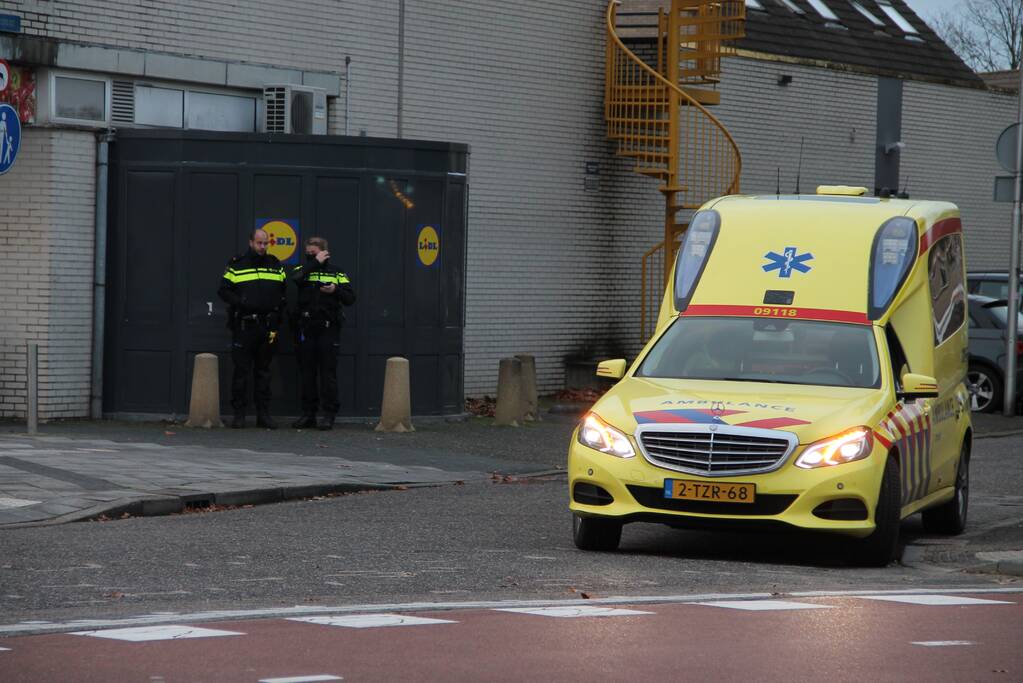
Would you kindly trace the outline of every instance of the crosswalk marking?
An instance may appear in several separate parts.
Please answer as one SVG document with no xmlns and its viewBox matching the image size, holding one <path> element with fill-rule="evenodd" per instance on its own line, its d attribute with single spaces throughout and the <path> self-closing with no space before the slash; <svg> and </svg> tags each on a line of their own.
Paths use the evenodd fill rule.
<svg viewBox="0 0 1023 683">
<path fill-rule="evenodd" d="M 227 636 L 244 635 L 246 634 L 239 632 L 178 625 L 168 625 L 166 626 L 156 626 L 73 632 L 72 635 L 79 635 L 135 642 Z"/>
<path fill-rule="evenodd" d="M 563 607 L 517 608 L 501 608 L 493 611 L 498 611 L 528 614 L 540 616 L 563 618 L 623 616 L 646 615 L 654 614 L 653 612 L 625 609 L 591 606 L 567 606 Z"/>
<path fill-rule="evenodd" d="M 919 605 L 936 606 L 985 604 L 1016 604 L 1008 601 L 994 600 L 957 596 L 939 595 L 863 595 L 858 597 L 862 599 L 877 600 Z"/>
<path fill-rule="evenodd" d="M 972 641 L 956 640 L 949 640 L 947 641 L 913 641 L 912 644 L 921 646 L 930 647 L 961 646 L 975 645 Z"/>
<path fill-rule="evenodd" d="M 365 628 L 424 625 L 458 623 L 454 621 L 439 619 L 409 616 L 396 614 L 371 614 L 367 615 L 335 616 L 313 617 L 299 617 L 287 619 L 291 621 L 304 622 L 322 625 L 355 628 Z"/>
<path fill-rule="evenodd" d="M 314 683 L 328 681 L 338 681 L 344 678 L 337 676 L 323 674 L 325 675 L 294 676 L 296 677 L 281 677 L 264 679 L 260 679 L 258 683 Z"/>
<path fill-rule="evenodd" d="M 717 607 L 753 611 L 795 610 L 810 609 L 832 608 L 827 605 L 779 600 L 749 600 L 745 601 L 720 601 L 700 602 L 695 604 Z"/>
</svg>

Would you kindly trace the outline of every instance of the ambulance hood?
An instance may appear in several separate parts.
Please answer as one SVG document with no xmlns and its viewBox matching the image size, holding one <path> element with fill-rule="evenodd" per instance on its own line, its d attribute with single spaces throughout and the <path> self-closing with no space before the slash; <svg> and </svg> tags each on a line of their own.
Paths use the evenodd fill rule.
<svg viewBox="0 0 1023 683">
<path fill-rule="evenodd" d="M 593 411 L 607 422 L 628 434 L 633 434 L 638 424 L 720 424 L 787 431 L 798 435 L 800 443 L 806 444 L 863 425 L 872 427 L 880 421 L 885 406 L 884 392 L 872 389 L 746 382 L 644 378 L 631 377 L 624 380 L 593 406 Z"/>
</svg>

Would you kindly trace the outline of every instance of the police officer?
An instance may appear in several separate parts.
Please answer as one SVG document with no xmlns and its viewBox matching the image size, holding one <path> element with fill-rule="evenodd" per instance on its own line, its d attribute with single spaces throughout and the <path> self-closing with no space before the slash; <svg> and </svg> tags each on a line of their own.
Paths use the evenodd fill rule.
<svg viewBox="0 0 1023 683">
<path fill-rule="evenodd" d="M 285 304 L 286 286 L 284 269 L 276 257 L 267 253 L 269 238 L 265 230 L 257 229 L 251 233 L 248 251 L 230 259 L 224 272 L 218 294 L 229 306 L 229 326 L 232 331 L 232 359 L 233 363 L 232 402 L 234 413 L 231 428 L 244 428 L 250 376 L 254 379 L 254 397 L 258 427 L 277 429 L 269 413 L 271 394 L 270 364 L 274 350 Z"/>
<path fill-rule="evenodd" d="M 328 242 L 320 237 L 310 237 L 305 242 L 306 262 L 294 269 L 291 276 L 298 289 L 298 307 L 293 317 L 297 343 L 297 353 L 301 377 L 302 416 L 291 426 L 301 429 L 315 426 L 322 430 L 330 430 L 333 426 L 338 408 L 337 361 L 341 326 L 344 316 L 340 306 L 354 304 L 355 293 L 349 278 L 329 261 Z M 316 415 L 318 407 L 323 413 L 317 423 Z"/>
</svg>

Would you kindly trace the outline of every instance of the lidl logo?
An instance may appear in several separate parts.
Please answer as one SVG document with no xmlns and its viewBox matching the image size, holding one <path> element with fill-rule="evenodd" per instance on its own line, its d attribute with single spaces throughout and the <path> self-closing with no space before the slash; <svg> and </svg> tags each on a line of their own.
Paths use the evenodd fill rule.
<svg viewBox="0 0 1023 683">
<path fill-rule="evenodd" d="M 420 227 L 417 239 L 417 252 L 419 260 L 425 266 L 430 266 L 434 264 L 438 258 L 440 245 L 438 231 L 434 226 L 428 225 L 424 225 Z"/>
<path fill-rule="evenodd" d="M 290 264 L 298 262 L 299 228 L 299 219 L 276 219 L 258 218 L 256 222 L 256 228 L 265 230 L 269 237 L 268 253 L 278 258 L 280 262 Z"/>
</svg>

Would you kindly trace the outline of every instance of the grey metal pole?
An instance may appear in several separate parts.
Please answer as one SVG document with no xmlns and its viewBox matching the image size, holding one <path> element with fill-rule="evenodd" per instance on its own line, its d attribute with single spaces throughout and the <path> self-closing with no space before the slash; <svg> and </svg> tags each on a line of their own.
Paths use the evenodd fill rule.
<svg viewBox="0 0 1023 683">
<path fill-rule="evenodd" d="M 397 133 L 396 137 L 400 140 L 403 136 L 403 101 L 404 79 L 405 25 L 405 0 L 400 0 L 399 5 L 398 49 L 397 120 Z"/>
<path fill-rule="evenodd" d="M 27 409 L 26 413 L 27 417 L 27 428 L 28 434 L 35 435 L 38 431 L 38 345 L 34 342 L 29 342 L 27 346 L 27 391 L 26 401 Z"/>
<path fill-rule="evenodd" d="M 1003 402 L 1003 416 L 1014 416 L 1015 410 L 1017 362 L 1016 347 L 1018 335 L 1020 249 L 1021 209 L 1021 197 L 1023 197 L 1023 131 L 1023 68 L 1020 68 L 1020 86 L 1017 119 L 1017 143 L 1014 188 L 1013 216 L 1011 240 L 1010 269 L 1008 276 L 1008 298 L 1006 356 L 1006 377 Z"/>
<path fill-rule="evenodd" d="M 350 133 L 350 125 L 351 111 L 350 107 L 351 103 L 351 57 L 346 55 L 345 62 L 345 116 L 344 133 L 347 137 Z"/>
<path fill-rule="evenodd" d="M 105 340 L 105 305 L 108 199 L 108 163 L 109 143 L 114 138 L 111 130 L 99 134 L 97 145 L 94 244 L 94 272 L 91 377 L 90 416 L 94 419 L 102 419 L 103 377 L 104 346 Z"/>
</svg>

